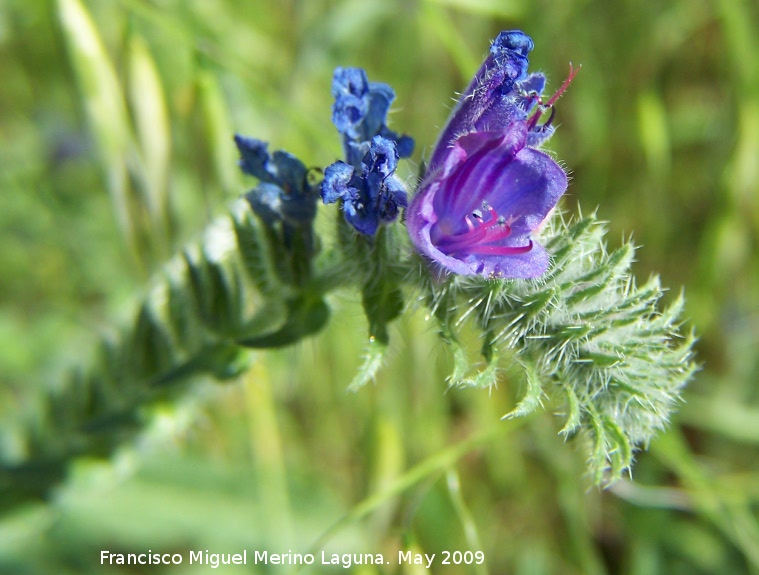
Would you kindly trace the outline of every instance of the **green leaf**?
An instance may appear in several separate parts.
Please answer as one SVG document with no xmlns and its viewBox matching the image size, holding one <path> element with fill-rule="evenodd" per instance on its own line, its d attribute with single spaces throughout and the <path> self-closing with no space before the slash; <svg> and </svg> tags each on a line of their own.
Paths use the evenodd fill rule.
<svg viewBox="0 0 759 575">
<path fill-rule="evenodd" d="M 512 411 L 504 415 L 501 419 L 510 419 L 529 415 L 542 406 L 543 391 L 540 376 L 534 365 L 530 362 L 524 362 L 526 388 L 523 397 Z"/>
<path fill-rule="evenodd" d="M 383 362 L 388 348 L 387 341 L 382 341 L 371 336 L 369 342 L 365 349 L 363 361 L 352 381 L 349 386 L 349 391 L 357 391 L 364 386 L 375 379 L 377 373 Z"/>
<path fill-rule="evenodd" d="M 281 327 L 272 332 L 252 337 L 245 338 L 238 340 L 238 344 L 252 348 L 272 348 L 290 345 L 304 338 L 318 333 L 326 324 L 329 318 L 330 312 L 329 308 L 325 301 L 319 297 L 303 295 L 287 301 L 287 319 Z"/>
<path fill-rule="evenodd" d="M 539 408 L 544 394 L 567 404 L 567 418 L 562 435 L 584 430 L 590 435 L 594 446 L 588 465 L 596 481 L 616 480 L 631 463 L 633 450 L 647 446 L 652 437 L 665 426 L 685 384 L 696 369 L 692 361 L 692 338 L 680 339 L 678 319 L 682 310 L 682 297 L 661 313 L 657 307 L 663 292 L 655 275 L 638 288 L 630 271 L 635 248 L 628 242 L 609 254 L 604 243 L 604 227 L 592 216 L 568 223 L 559 215 L 549 221 L 543 234 L 554 262 L 546 275 L 534 281 L 515 280 L 489 281 L 479 279 L 452 277 L 441 284 L 422 283 L 426 301 L 434 311 L 453 355 L 455 382 L 473 384 L 475 377 L 467 379 L 465 358 L 452 327 L 460 330 L 467 321 L 483 340 L 485 357 L 496 342 L 512 352 L 525 367 L 526 392 L 514 410 L 504 417 L 524 416 Z M 479 376 L 493 376 L 487 369 Z"/>
</svg>

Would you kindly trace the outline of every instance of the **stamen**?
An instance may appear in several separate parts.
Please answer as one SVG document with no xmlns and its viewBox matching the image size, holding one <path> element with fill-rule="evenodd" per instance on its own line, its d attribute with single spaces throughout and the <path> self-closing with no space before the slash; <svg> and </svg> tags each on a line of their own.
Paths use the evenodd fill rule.
<svg viewBox="0 0 759 575">
<path fill-rule="evenodd" d="M 570 61 L 570 71 L 568 76 L 553 96 L 544 104 L 539 96 L 538 101 L 538 108 L 532 116 L 527 120 L 527 127 L 528 131 L 533 131 L 536 127 L 540 118 L 547 109 L 551 108 L 551 114 L 548 120 L 541 125 L 539 129 L 541 131 L 547 129 L 552 124 L 555 113 L 553 106 L 556 102 L 567 89 L 581 68 L 581 64 L 576 69 Z"/>
<path fill-rule="evenodd" d="M 460 234 L 442 237 L 437 243 L 437 247 L 444 253 L 449 254 L 455 253 L 493 255 L 513 255 L 528 252 L 532 247 L 532 243 L 526 246 L 500 246 L 496 243 L 512 235 L 510 224 L 514 220 L 498 214 L 487 202 L 483 202 L 482 206 L 485 211 L 489 212 L 490 218 L 484 222 L 482 214 L 477 210 L 464 217 L 468 230 Z"/>
<path fill-rule="evenodd" d="M 468 251 L 469 254 L 484 255 L 517 255 L 531 251 L 533 244 L 532 240 L 529 240 L 527 246 L 505 246 L 479 245 L 475 246 L 474 249 Z"/>
<path fill-rule="evenodd" d="M 528 132 L 532 132 L 535 128 L 537 124 L 539 119 L 542 115 L 545 110 L 544 106 L 539 106 L 535 112 L 528 120 L 526 125 Z"/>
<path fill-rule="evenodd" d="M 554 119 L 556 111 L 556 107 L 551 107 L 551 113 L 547 121 L 546 121 L 538 127 L 537 126 L 538 131 L 543 131 L 549 128 L 551 125 Z"/>
<path fill-rule="evenodd" d="M 525 91 L 519 88 L 518 94 L 524 98 L 531 100 L 539 105 L 537 106 L 542 106 L 543 104 L 541 95 L 535 90 Z M 533 106 L 529 105 L 525 107 L 529 108 Z"/>
</svg>

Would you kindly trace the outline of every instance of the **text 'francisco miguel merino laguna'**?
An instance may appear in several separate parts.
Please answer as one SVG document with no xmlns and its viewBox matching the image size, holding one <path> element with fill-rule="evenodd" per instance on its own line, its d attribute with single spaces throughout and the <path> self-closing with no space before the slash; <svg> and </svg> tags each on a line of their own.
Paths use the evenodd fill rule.
<svg viewBox="0 0 759 575">
<path fill-rule="evenodd" d="M 257 564 L 286 565 L 339 565 L 347 569 L 354 565 L 371 564 L 385 564 L 390 562 L 385 560 L 383 554 L 377 553 L 369 554 L 347 553 L 343 554 L 322 552 L 316 555 L 309 553 L 303 554 L 290 551 L 286 553 L 273 553 L 257 550 L 252 552 L 252 563 Z M 179 553 L 160 553 L 149 550 L 145 553 L 113 553 L 104 549 L 100 555 L 100 563 L 111 565 L 178 565 L 183 563 L 185 557 Z M 205 565 L 214 568 L 224 565 L 248 565 L 247 550 L 237 553 L 212 553 L 207 550 L 189 551 L 189 564 Z M 422 554 L 398 551 L 398 564 L 417 564 L 429 568 L 435 558 L 435 554 Z"/>
</svg>

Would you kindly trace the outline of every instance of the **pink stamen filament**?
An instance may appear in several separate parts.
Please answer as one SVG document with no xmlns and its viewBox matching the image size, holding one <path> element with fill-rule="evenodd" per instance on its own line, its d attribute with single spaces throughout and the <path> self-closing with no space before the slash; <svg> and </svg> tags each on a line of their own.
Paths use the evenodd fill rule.
<svg viewBox="0 0 759 575">
<path fill-rule="evenodd" d="M 528 252 L 533 248 L 532 240 L 529 240 L 527 246 L 503 246 L 483 245 L 479 245 L 473 250 L 468 251 L 470 254 L 483 255 L 516 255 Z"/>
<path fill-rule="evenodd" d="M 569 74 L 557 91 L 547 102 L 543 103 L 541 97 L 537 95 L 538 110 L 528 119 L 528 130 L 532 130 L 537 125 L 538 121 L 547 108 L 552 108 L 556 102 L 567 89 L 581 68 L 581 65 L 575 68 L 571 61 Z M 545 124 L 549 125 L 553 119 L 554 110 L 552 109 L 552 113 L 549 119 Z"/>
<path fill-rule="evenodd" d="M 491 217 L 487 222 L 483 222 L 480 216 L 473 214 L 477 221 L 477 226 L 473 223 L 469 215 L 465 216 L 468 230 L 461 234 L 443 237 L 436 246 L 444 253 L 449 254 L 460 252 L 470 254 L 493 255 L 513 255 L 527 252 L 532 249 L 532 241 L 526 246 L 500 246 L 491 244 L 511 236 L 511 228 L 497 213 L 491 206 L 484 204 L 482 208 L 489 212 Z"/>
</svg>

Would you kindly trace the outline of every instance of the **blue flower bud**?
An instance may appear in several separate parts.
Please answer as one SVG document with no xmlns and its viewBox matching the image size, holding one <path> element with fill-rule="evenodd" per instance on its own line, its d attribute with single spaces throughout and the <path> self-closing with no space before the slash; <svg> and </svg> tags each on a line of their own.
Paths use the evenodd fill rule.
<svg viewBox="0 0 759 575">
<path fill-rule="evenodd" d="M 398 160 L 397 148 L 395 142 L 376 135 L 371 141 L 358 169 L 345 162 L 338 161 L 326 168 L 321 188 L 322 201 L 327 204 L 341 200 L 346 220 L 358 231 L 364 235 L 373 236 L 381 223 L 392 222 L 398 215 L 400 208 L 407 206 L 407 196 L 404 186 L 394 175 Z"/>
<path fill-rule="evenodd" d="M 332 110 L 332 121 L 342 136 L 346 162 L 338 161 L 327 168 L 321 190 L 322 199 L 325 204 L 341 201 L 346 220 L 358 231 L 364 235 L 373 236 L 381 223 L 387 223 L 396 219 L 401 208 L 407 206 L 407 196 L 404 186 L 394 175 L 399 158 L 411 156 L 414 146 L 414 140 L 406 135 L 401 136 L 389 129 L 385 123 L 390 106 L 396 94 L 386 84 L 369 82 L 364 70 L 357 68 L 337 68 L 334 73 L 332 91 L 335 100 Z"/>
<path fill-rule="evenodd" d="M 241 155 L 240 166 L 244 173 L 256 177 L 261 183 L 246 196 L 256 214 L 269 224 L 282 220 L 296 225 L 309 224 L 315 218 L 317 196 L 307 178 L 308 170 L 304 164 L 294 156 L 284 151 L 277 151 L 269 155 L 268 144 L 259 140 L 236 135 L 235 142 Z"/>
</svg>

